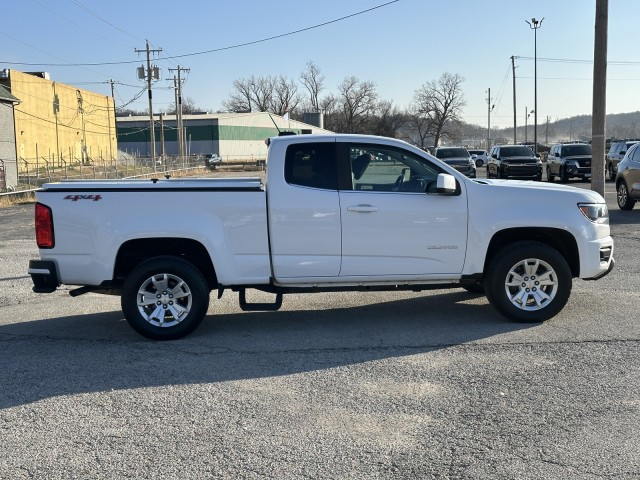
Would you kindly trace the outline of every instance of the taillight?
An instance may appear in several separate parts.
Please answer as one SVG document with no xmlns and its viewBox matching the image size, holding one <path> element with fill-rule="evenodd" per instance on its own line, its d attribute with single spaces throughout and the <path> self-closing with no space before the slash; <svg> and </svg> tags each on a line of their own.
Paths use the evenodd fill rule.
<svg viewBox="0 0 640 480">
<path fill-rule="evenodd" d="M 49 248 L 53 248 L 55 244 L 52 213 L 50 207 L 47 206 L 40 203 L 36 203 L 35 208 L 35 229 L 37 246 L 44 249 Z"/>
</svg>

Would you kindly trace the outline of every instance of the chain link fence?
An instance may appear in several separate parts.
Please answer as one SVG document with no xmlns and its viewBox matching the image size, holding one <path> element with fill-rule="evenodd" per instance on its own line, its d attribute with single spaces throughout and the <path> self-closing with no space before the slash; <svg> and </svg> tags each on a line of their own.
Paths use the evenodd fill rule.
<svg viewBox="0 0 640 480">
<path fill-rule="evenodd" d="M 27 159 L 23 158 L 18 158 L 18 185 L 9 192 L 5 181 L 6 175 L 4 163 L 0 160 L 0 194 L 30 191 L 40 188 L 43 184 L 65 180 L 96 179 L 121 179 L 150 178 L 164 176 L 196 176 L 215 169 L 238 170 L 264 170 L 265 160 L 248 154 L 246 158 L 238 157 L 229 162 L 223 161 L 211 164 L 205 155 L 175 156 L 157 156 L 155 162 L 149 157 L 142 157 L 121 152 L 119 158 L 100 157 L 88 159 L 84 161 L 77 159 L 49 159 L 44 157 Z"/>
</svg>

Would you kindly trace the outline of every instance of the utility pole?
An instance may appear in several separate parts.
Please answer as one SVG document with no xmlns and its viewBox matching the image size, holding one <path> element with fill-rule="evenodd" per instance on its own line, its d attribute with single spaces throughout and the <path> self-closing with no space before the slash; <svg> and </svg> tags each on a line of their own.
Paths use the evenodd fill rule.
<svg viewBox="0 0 640 480">
<path fill-rule="evenodd" d="M 604 169 L 606 112 L 606 81 L 607 59 L 608 19 L 608 0 L 596 0 L 595 25 L 594 48 L 593 93 L 592 120 L 592 164 L 591 189 L 604 196 Z"/>
<path fill-rule="evenodd" d="M 490 150 L 491 146 L 491 136 L 490 119 L 490 115 L 495 105 L 491 105 L 492 98 L 491 97 L 490 89 L 489 87 L 487 91 L 488 93 L 487 101 L 488 107 L 488 118 L 487 139 L 487 150 Z"/>
<path fill-rule="evenodd" d="M 145 50 L 133 49 L 137 53 L 146 52 L 146 64 L 147 62 L 146 75 L 149 105 L 150 125 L 151 158 L 154 168 L 154 173 L 156 169 L 156 161 L 155 138 L 154 123 L 152 97 L 152 79 L 159 79 L 159 71 L 156 66 L 152 72 L 150 57 L 151 53 L 158 53 L 162 51 L 162 49 L 150 49 L 149 42 L 147 39 Z"/>
<path fill-rule="evenodd" d="M 549 132 L 550 120 L 550 116 L 547 116 L 546 119 L 545 139 L 545 144 L 547 145 L 549 144 L 548 140 Z"/>
<path fill-rule="evenodd" d="M 175 105 L 176 109 L 175 113 L 176 127 L 176 134 L 177 132 L 176 141 L 176 152 L 182 163 L 184 161 L 181 157 L 181 147 L 183 143 L 182 138 L 182 132 L 178 118 L 178 83 L 175 74 L 173 78 L 174 86 Z"/>
<path fill-rule="evenodd" d="M 184 159 L 185 153 L 185 141 L 184 128 L 182 114 L 182 87 L 181 72 L 185 71 L 189 73 L 190 69 L 181 67 L 179 64 L 176 69 L 168 69 L 171 71 L 177 71 L 177 81 L 174 75 L 174 86 L 176 89 L 177 96 L 176 103 L 176 117 L 178 130 L 179 134 L 178 139 L 178 149 L 180 157 Z"/>
<path fill-rule="evenodd" d="M 513 137 L 513 144 L 517 143 L 517 128 L 516 105 L 516 86 L 515 63 L 515 56 L 511 56 L 512 66 L 513 88 L 513 130 L 514 128 Z"/>
<path fill-rule="evenodd" d="M 83 98 L 80 90 L 76 90 L 78 106 L 78 110 L 81 114 L 82 134 L 82 152 L 81 150 L 82 158 L 82 164 L 86 164 L 88 159 L 87 156 L 86 133 L 84 115 Z"/>
<path fill-rule="evenodd" d="M 117 135 L 117 114 L 115 102 L 114 84 L 117 83 L 112 79 L 109 80 L 109 81 L 111 88 L 111 94 L 113 107 L 114 121 L 114 126 L 116 126 L 116 137 Z M 111 135 L 110 133 L 109 142 L 110 155 L 112 159 L 113 161 L 112 144 Z M 110 128 L 109 126 L 109 130 L 110 132 Z"/>
<path fill-rule="evenodd" d="M 538 110 L 537 103 L 537 29 L 540 28 L 544 18 L 539 21 L 535 18 L 531 18 L 531 22 L 524 20 L 529 24 L 530 28 L 534 30 L 534 154 L 537 154 L 537 148 L 538 144 L 537 139 L 537 114 Z"/>
</svg>

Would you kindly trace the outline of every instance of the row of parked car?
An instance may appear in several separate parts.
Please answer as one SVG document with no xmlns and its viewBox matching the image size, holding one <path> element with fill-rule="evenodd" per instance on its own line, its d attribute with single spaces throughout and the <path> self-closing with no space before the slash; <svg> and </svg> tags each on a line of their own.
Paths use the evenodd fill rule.
<svg viewBox="0 0 640 480">
<path fill-rule="evenodd" d="M 454 167 L 459 171 L 472 178 L 476 177 L 478 168 L 485 166 L 487 178 L 542 180 L 543 172 L 543 163 L 539 155 L 534 154 L 533 150 L 525 145 L 495 145 L 488 155 L 485 150 L 468 150 L 463 147 L 438 147 L 433 150 L 433 155 Z M 605 160 L 605 167 L 608 177 L 615 182 L 618 206 L 623 210 L 631 210 L 640 198 L 640 140 L 620 140 L 612 142 Z M 553 182 L 556 178 L 564 184 L 573 178 L 579 178 L 584 181 L 591 180 L 592 146 L 586 143 L 562 143 L 551 146 L 546 161 L 546 181 Z"/>
</svg>

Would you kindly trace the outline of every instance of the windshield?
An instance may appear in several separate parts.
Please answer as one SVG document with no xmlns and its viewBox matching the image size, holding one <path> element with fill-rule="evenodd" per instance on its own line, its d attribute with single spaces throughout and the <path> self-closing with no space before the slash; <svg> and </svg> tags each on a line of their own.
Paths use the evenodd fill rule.
<svg viewBox="0 0 640 480">
<path fill-rule="evenodd" d="M 466 149 L 462 148 L 446 148 L 444 149 L 438 149 L 436 152 L 436 157 L 440 159 L 456 158 L 465 157 L 469 157 L 469 154 Z"/>
<path fill-rule="evenodd" d="M 592 147 L 589 145 L 569 145 L 562 147 L 561 156 L 567 156 L 588 155 L 592 155 Z"/>
<path fill-rule="evenodd" d="M 512 146 L 508 147 L 502 147 L 500 151 L 500 155 L 504 157 L 529 157 L 533 156 L 533 152 L 529 147 L 525 146 Z"/>
</svg>

